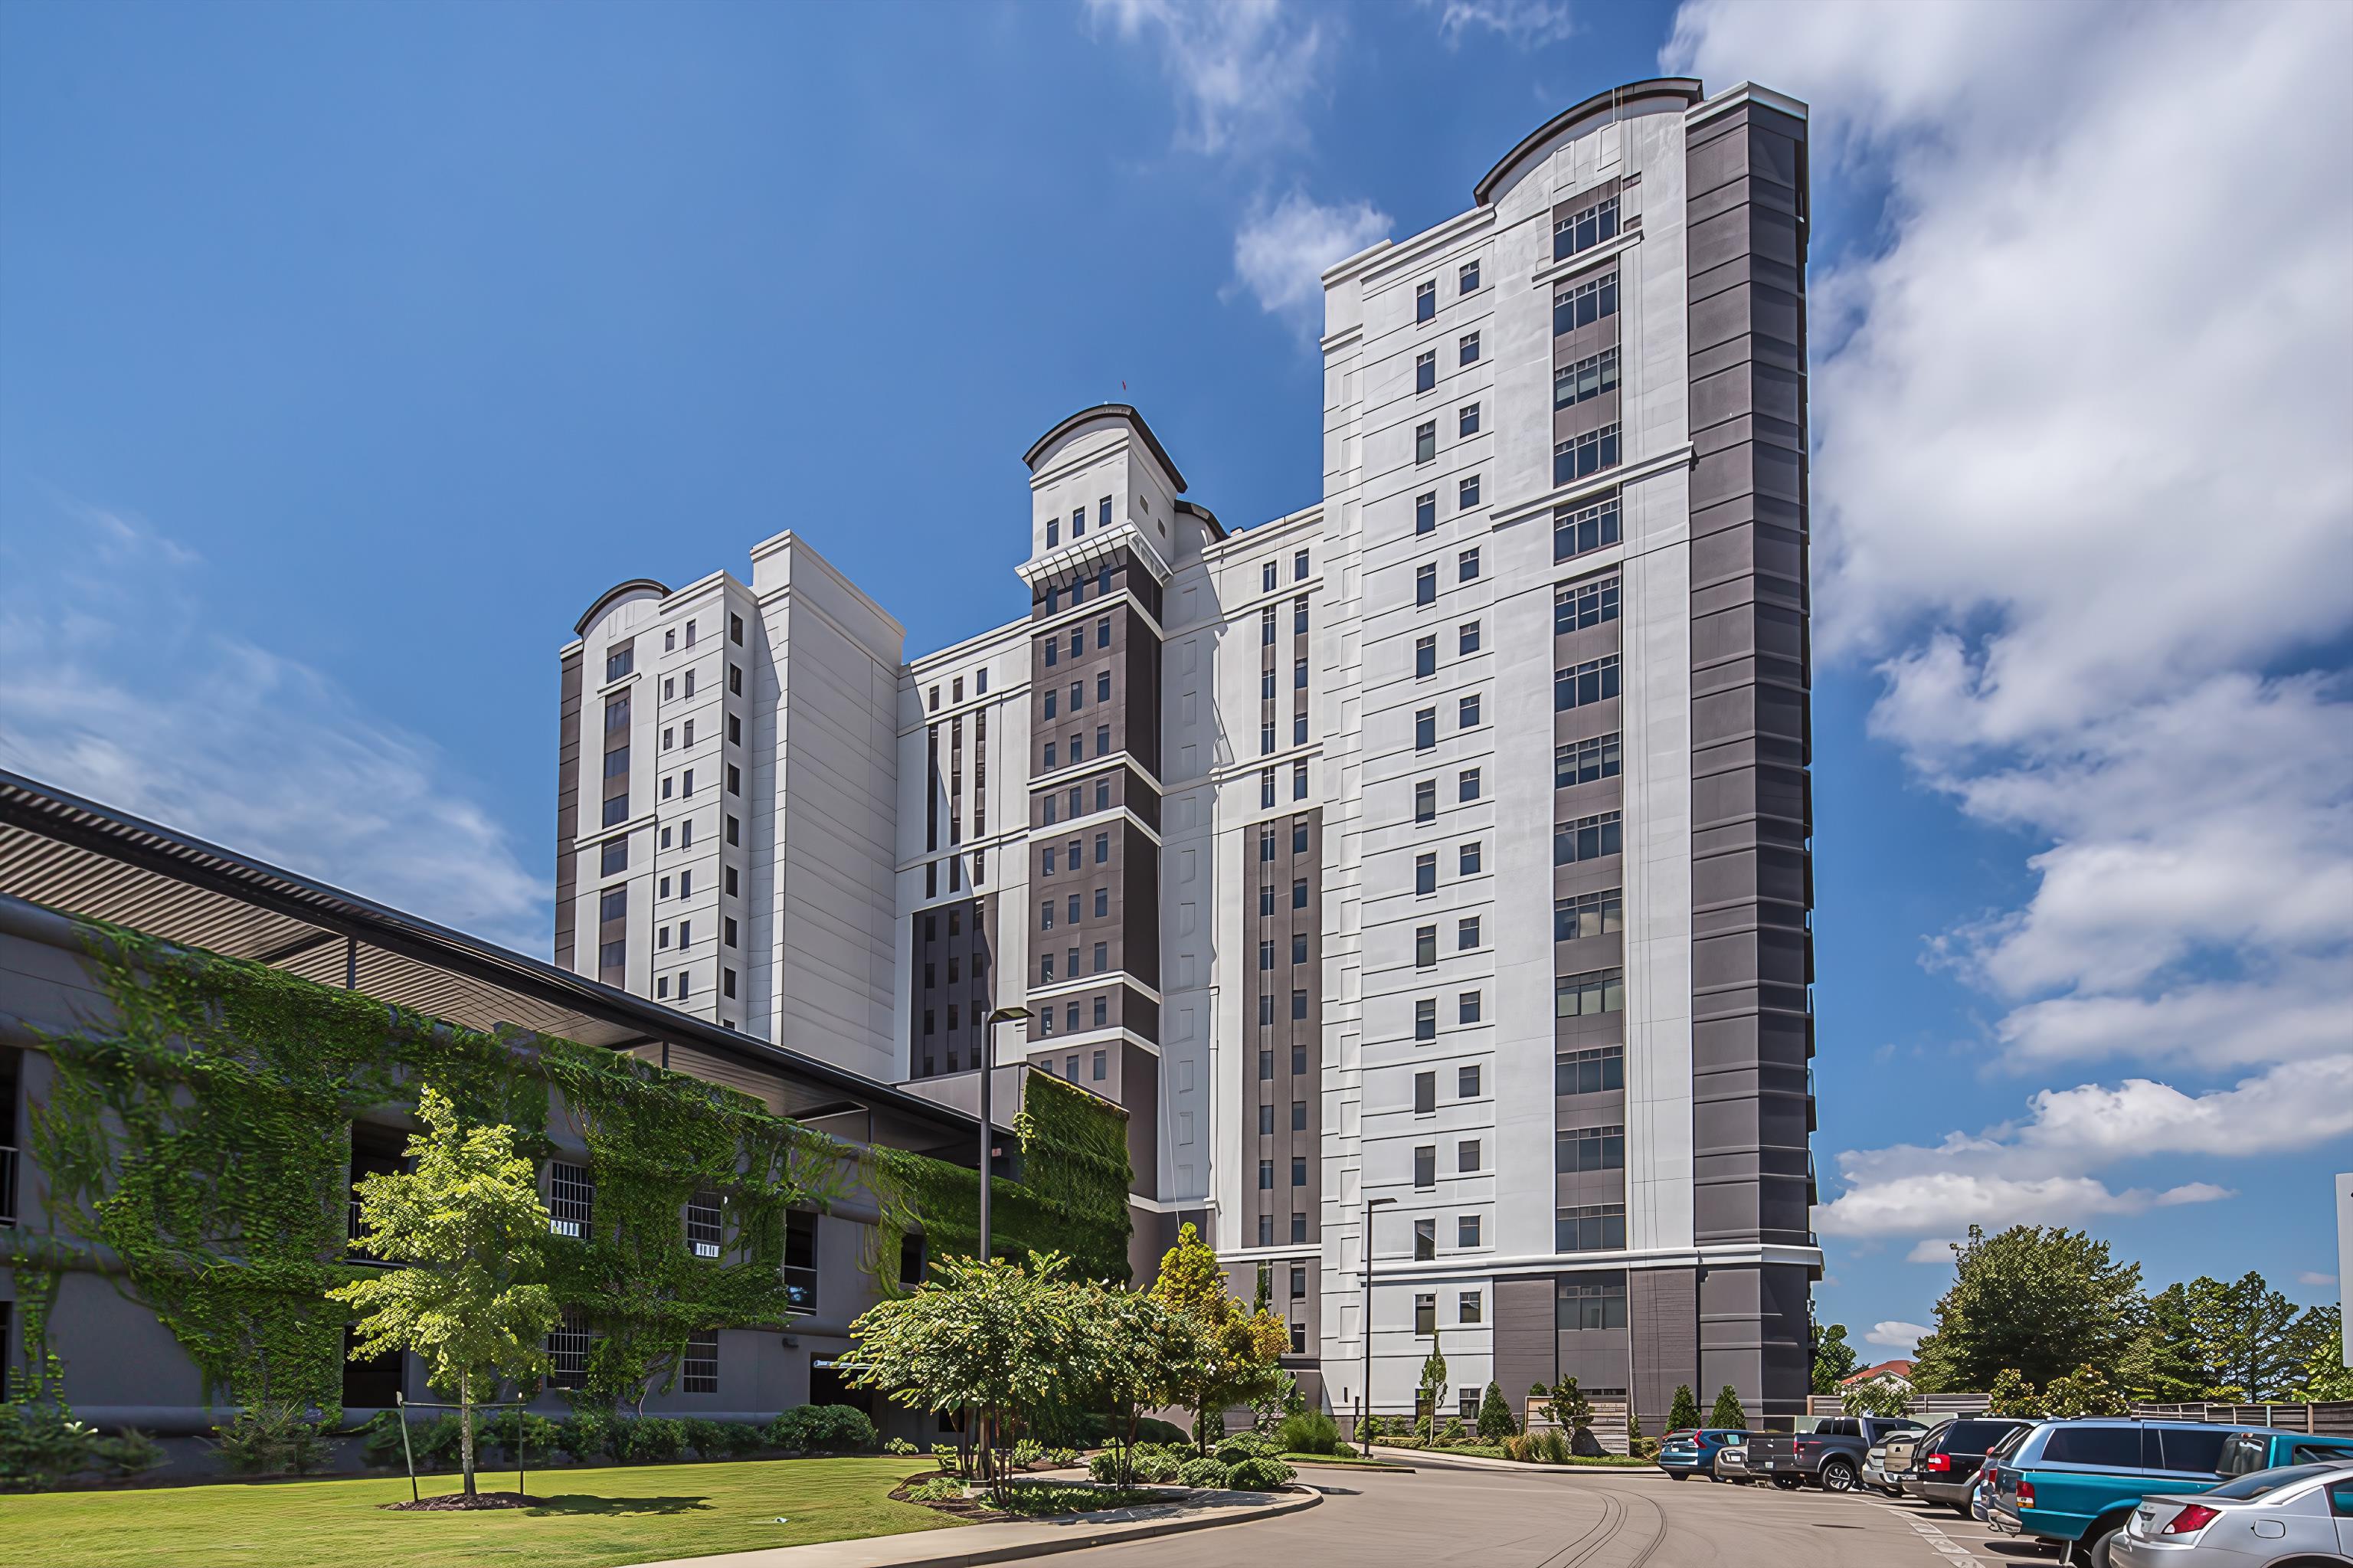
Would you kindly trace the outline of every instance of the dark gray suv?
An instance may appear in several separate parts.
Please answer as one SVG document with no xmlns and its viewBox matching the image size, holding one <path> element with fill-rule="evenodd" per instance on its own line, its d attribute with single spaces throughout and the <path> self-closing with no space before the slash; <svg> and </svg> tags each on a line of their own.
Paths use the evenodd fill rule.
<svg viewBox="0 0 2353 1568">
<path fill-rule="evenodd" d="M 1991 1416 L 1962 1416 L 1943 1425 L 1925 1437 L 1914 1451 L 1902 1489 L 1925 1500 L 1951 1508 L 1964 1516 L 1969 1515 L 1971 1488 L 1988 1452 L 2008 1436 L 2033 1424 L 2018 1418 Z"/>
</svg>

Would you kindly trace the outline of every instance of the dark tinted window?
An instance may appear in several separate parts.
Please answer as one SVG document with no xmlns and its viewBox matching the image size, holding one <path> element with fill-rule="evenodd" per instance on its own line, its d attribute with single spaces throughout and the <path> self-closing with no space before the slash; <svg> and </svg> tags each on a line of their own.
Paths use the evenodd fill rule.
<svg viewBox="0 0 2353 1568">
<path fill-rule="evenodd" d="M 2137 1426 L 2090 1425 L 2069 1425 L 2053 1428 L 2047 1439 L 2041 1457 L 2044 1462 L 2117 1467 L 2137 1468 L 2142 1465 L 2142 1430 Z"/>
<path fill-rule="evenodd" d="M 2161 1428 L 2155 1435 L 2160 1439 L 2158 1467 L 2166 1471 L 2218 1474 L 2224 1444 L 2230 1434 L 2220 1428 Z"/>
<path fill-rule="evenodd" d="M 1987 1458 L 1990 1460 L 2004 1458 L 2016 1451 L 2033 1429 L 2031 1425 L 2021 1425 L 2010 1430 L 1997 1441 L 1993 1447 L 1988 1450 Z"/>
<path fill-rule="evenodd" d="M 2015 1428 L 2010 1423 L 1964 1420 L 1953 1423 L 1944 1431 L 1938 1451 L 1948 1454 L 1983 1454 Z"/>
<path fill-rule="evenodd" d="M 2237 1476 L 2266 1468 L 2271 1465 L 2269 1437 L 2258 1433 L 2235 1433 L 2226 1437 L 2214 1467 L 2218 1473 L 2226 1476 Z"/>
<path fill-rule="evenodd" d="M 2208 1495 L 2227 1499 L 2250 1499 L 2264 1496 L 2277 1489 L 2333 1473 L 2337 1467 L 2325 1463 L 2274 1467 L 2245 1476 L 2215 1488 Z M 2175 1435 L 2168 1431 L 2165 1436 L 2169 1438 Z"/>
</svg>

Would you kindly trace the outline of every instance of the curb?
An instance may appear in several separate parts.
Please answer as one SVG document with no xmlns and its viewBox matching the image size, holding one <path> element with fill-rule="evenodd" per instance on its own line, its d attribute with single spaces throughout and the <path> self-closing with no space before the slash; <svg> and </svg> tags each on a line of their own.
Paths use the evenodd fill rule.
<svg viewBox="0 0 2353 1568">
<path fill-rule="evenodd" d="M 1212 1511 L 1195 1516 L 1149 1521 L 1104 1520 L 1052 1539 L 939 1552 L 916 1558 L 892 1558 L 886 1568 L 971 1568 L 1281 1517 L 1321 1505 L 1322 1494 L 1311 1489 L 1299 1496 L 1287 1496 L 1275 1502 L 1245 1510 Z M 790 1562 L 783 1553 L 855 1547 L 856 1542 L 827 1542 L 786 1548 L 758 1548 L 673 1562 L 719 1563 L 740 1558 L 754 1563 Z M 954 1536 L 966 1533 L 962 1529 L 915 1533 Z M 906 1536 L 875 1538 L 875 1544 L 905 1540 Z"/>
<path fill-rule="evenodd" d="M 1352 1471 L 1379 1473 L 1414 1473 L 1414 1466 L 1388 1460 L 1355 1461 L 1293 1457 L 1283 1460 L 1295 1468 L 1311 1467 L 1337 1471 Z"/>
<path fill-rule="evenodd" d="M 1382 1449 L 1383 1454 L 1412 1455 L 1417 1464 L 1426 1464 L 1435 1467 L 1510 1471 L 1514 1473 L 1552 1475 L 1583 1473 L 1591 1473 L 1665 1478 L 1654 1466 L 1539 1465 L 1425 1450 Z"/>
</svg>

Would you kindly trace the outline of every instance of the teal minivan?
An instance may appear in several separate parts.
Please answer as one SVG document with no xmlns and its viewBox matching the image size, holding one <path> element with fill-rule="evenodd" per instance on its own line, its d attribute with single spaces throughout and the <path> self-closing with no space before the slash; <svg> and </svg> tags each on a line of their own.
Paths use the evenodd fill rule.
<svg viewBox="0 0 2353 1568">
<path fill-rule="evenodd" d="M 2284 1465 L 2353 1458 L 2353 1439 L 2251 1427 L 2155 1421 L 2083 1419 L 2046 1422 L 2037 1426 L 2001 1465 L 1995 1495 L 1989 1502 L 1989 1521 L 1997 1531 L 2059 1542 L 2070 1568 L 2110 1568 L 2109 1538 L 2127 1522 L 2136 1505 L 2147 1495 L 2194 1493 L 2248 1472 Z"/>
</svg>

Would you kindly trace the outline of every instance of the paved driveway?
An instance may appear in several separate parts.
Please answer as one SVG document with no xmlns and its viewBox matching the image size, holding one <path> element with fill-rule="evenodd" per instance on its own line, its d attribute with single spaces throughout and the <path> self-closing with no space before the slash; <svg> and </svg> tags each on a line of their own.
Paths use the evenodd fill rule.
<svg viewBox="0 0 2353 1568">
<path fill-rule="evenodd" d="M 1088 1559 L 1110 1568 L 1226 1568 L 1241 1562 L 1271 1568 L 1314 1568 L 1389 1562 L 1500 1568 L 2050 1568 L 2056 1554 L 1997 1537 L 1951 1513 L 1864 1494 L 1846 1496 L 1669 1479 L 1654 1471 L 1473 1469 L 1426 1464 L 1414 1474 L 1354 1474 L 1335 1468 L 1302 1468 L 1302 1478 L 1326 1490 L 1324 1506 L 1265 1522 L 1094 1550 Z"/>
</svg>

